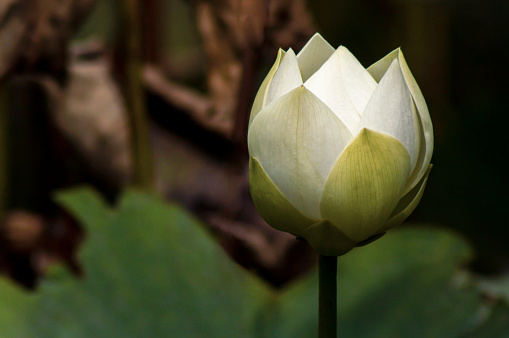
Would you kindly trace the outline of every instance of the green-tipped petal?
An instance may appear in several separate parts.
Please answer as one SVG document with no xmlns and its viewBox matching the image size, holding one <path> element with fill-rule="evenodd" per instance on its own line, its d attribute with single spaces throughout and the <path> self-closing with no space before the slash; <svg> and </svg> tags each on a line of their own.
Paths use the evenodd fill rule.
<svg viewBox="0 0 509 338">
<path fill-rule="evenodd" d="M 326 220 L 312 225 L 304 231 L 303 236 L 308 242 L 319 254 L 329 256 L 340 256 L 346 253 L 355 247 L 357 243 L 349 238 L 334 225 Z"/>
<path fill-rule="evenodd" d="M 366 128 L 393 136 L 402 142 L 406 148 L 410 156 L 412 170 L 415 166 L 419 156 L 420 144 L 420 121 L 411 96 L 402 73 L 398 60 L 394 60 L 391 65 L 382 78 L 367 105 L 365 110 L 362 115 L 360 124 L 361 128 Z"/>
<path fill-rule="evenodd" d="M 280 64 L 286 52 L 280 48 L 275 62 L 267 75 L 261 85 L 258 91 L 254 101 L 250 116 L 249 125 L 251 125 L 251 123 L 254 118 L 265 105 L 265 100 L 269 85 L 271 83 L 272 79 Z"/>
<path fill-rule="evenodd" d="M 429 165 L 428 169 L 423 177 L 419 183 L 407 194 L 402 198 L 396 207 L 386 223 L 382 231 L 388 230 L 402 223 L 415 209 L 419 203 L 423 195 L 429 174 L 430 170 L 431 172 L 432 165 Z"/>
<path fill-rule="evenodd" d="M 379 233 L 385 222 L 400 200 L 406 182 L 410 173 L 410 158 L 408 152 L 400 141 L 388 135 L 369 130 L 364 128 L 343 152 L 335 164 L 326 182 L 321 203 L 321 211 L 322 217 L 337 226 L 345 235 L 354 240 L 360 242 L 375 234 Z"/>
<path fill-rule="evenodd" d="M 323 65 L 323 66 L 306 81 L 304 85 L 326 104 L 342 121 L 352 132 L 356 131 L 360 120 L 360 114 L 365 108 L 377 85 L 371 76 L 345 47 L 340 47 Z"/>
<path fill-rule="evenodd" d="M 430 163 L 433 151 L 433 144 L 434 140 L 432 123 L 428 109 L 421 91 L 408 66 L 401 50 L 398 48 L 371 66 L 367 69 L 376 81 L 379 82 L 387 70 L 394 59 L 398 59 L 404 77 L 412 96 L 420 118 L 422 126 L 422 130 L 423 140 L 422 140 L 424 152 L 422 161 L 417 161 L 417 164 L 411 177 L 411 182 L 408 187 L 407 191 L 411 190 L 423 177 Z"/>
<path fill-rule="evenodd" d="M 292 205 L 309 218 L 320 219 L 320 200 L 325 182 L 337 158 L 353 137 L 346 127 L 327 106 L 305 87 L 301 86 L 264 108 L 253 122 L 248 132 L 248 145 L 250 155 L 257 158 L 271 179 Z"/>
<path fill-rule="evenodd" d="M 303 84 L 297 60 L 294 51 L 290 48 L 283 58 L 268 87 L 267 93 L 265 97 L 264 106 L 265 107 L 282 96 Z"/>
<path fill-rule="evenodd" d="M 322 66 L 327 59 L 333 54 L 335 49 L 317 32 L 306 44 L 298 54 L 297 57 L 301 74 L 303 81 L 305 81 Z"/>
<path fill-rule="evenodd" d="M 249 174 L 250 192 L 256 208 L 260 214 L 269 225 L 279 230 L 291 233 L 298 236 L 302 236 L 303 231 L 308 227 L 315 222 L 306 217 L 293 207 L 274 184 L 256 158 L 251 157 L 249 163 Z"/>
</svg>

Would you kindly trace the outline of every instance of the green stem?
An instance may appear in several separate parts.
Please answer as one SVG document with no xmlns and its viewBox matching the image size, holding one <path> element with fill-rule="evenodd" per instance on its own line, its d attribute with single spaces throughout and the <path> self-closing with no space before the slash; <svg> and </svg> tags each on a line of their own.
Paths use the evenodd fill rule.
<svg viewBox="0 0 509 338">
<path fill-rule="evenodd" d="M 319 332 L 318 334 L 319 338 L 332 338 L 337 336 L 337 258 L 336 256 L 329 256 L 319 255 Z"/>
<path fill-rule="evenodd" d="M 8 118 L 9 114 L 8 85 L 4 82 L 0 81 L 0 219 L 2 219 L 5 212 L 7 201 L 8 167 L 8 124 L 9 120 Z"/>
<path fill-rule="evenodd" d="M 123 38 L 126 55 L 125 76 L 125 88 L 128 111 L 130 116 L 132 137 L 134 166 L 134 183 L 137 185 L 147 189 L 153 189 L 154 177 L 153 160 L 149 135 L 149 126 L 146 109 L 146 100 L 141 77 L 142 71 L 142 46 L 140 8 L 140 4 L 138 0 L 123 0 Z"/>
</svg>

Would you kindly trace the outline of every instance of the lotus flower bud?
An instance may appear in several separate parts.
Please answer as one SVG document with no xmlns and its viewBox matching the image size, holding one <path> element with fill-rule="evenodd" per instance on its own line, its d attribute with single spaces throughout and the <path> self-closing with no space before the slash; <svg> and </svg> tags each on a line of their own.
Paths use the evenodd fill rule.
<svg viewBox="0 0 509 338">
<path fill-rule="evenodd" d="M 250 157 L 249 172 L 250 191 L 256 207 L 266 222 L 275 228 L 304 238 L 322 255 L 339 256 L 402 223 L 416 207 L 422 196 L 431 166 L 430 162 L 433 150 L 433 131 L 429 112 L 422 94 L 406 63 L 401 50 L 397 49 L 366 69 L 358 61 L 343 45 L 335 50 L 317 33 L 296 56 L 291 48 L 286 52 L 280 49 L 275 63 L 259 89 L 252 108 L 249 124 L 248 143 Z"/>
</svg>

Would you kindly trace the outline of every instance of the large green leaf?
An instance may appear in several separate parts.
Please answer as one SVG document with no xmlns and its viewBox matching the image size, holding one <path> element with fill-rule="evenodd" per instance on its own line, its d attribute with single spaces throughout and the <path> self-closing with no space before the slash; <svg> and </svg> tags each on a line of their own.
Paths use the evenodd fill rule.
<svg viewBox="0 0 509 338">
<path fill-rule="evenodd" d="M 509 307 L 505 304 L 499 304 L 490 310 L 489 316 L 485 322 L 481 325 L 468 333 L 464 338 L 505 338 L 509 337 Z"/>
<path fill-rule="evenodd" d="M 79 189 L 58 195 L 59 202 L 87 228 L 87 239 L 81 251 L 81 258 L 86 271 L 86 278 L 76 279 L 60 267 L 54 268 L 36 293 L 29 293 L 5 280 L 0 280 L 0 330 L 2 337 L 314 337 L 316 332 L 317 312 L 317 275 L 313 273 L 278 293 L 230 260 L 198 221 L 177 206 L 167 204 L 158 197 L 131 191 L 125 195 L 117 208 L 111 209 L 91 190 Z M 493 316 L 479 316 L 486 307 L 479 296 L 479 290 L 470 275 L 460 268 L 471 256 L 469 247 L 457 237 L 445 231 L 426 227 L 395 230 L 369 246 L 354 250 L 340 259 L 338 281 L 339 307 L 339 327 L 342 337 L 452 337 L 475 330 L 490 330 L 490 321 L 500 333 L 505 329 L 504 323 L 497 319 L 501 311 L 493 311 Z"/>
<path fill-rule="evenodd" d="M 466 244 L 451 234 L 437 229 L 417 227 L 393 232 L 374 243 L 362 248 L 357 249 L 341 258 L 338 267 L 339 329 L 343 337 L 453 337 L 469 330 L 480 308 L 480 300 L 476 291 L 471 283 L 459 283 L 458 279 L 464 274 L 458 272 L 458 265 L 465 263 L 470 256 L 470 251 Z M 282 304 L 279 312 L 283 320 L 271 336 L 280 337 L 312 336 L 316 329 L 317 314 L 304 308 L 316 306 L 316 290 L 319 284 L 315 275 L 307 280 L 300 282 L 283 296 L 287 301 Z"/>
<path fill-rule="evenodd" d="M 268 288 L 258 280 L 232 264 L 223 252 L 204 231 L 194 219 L 175 206 L 168 206 L 157 197 L 131 192 L 126 195 L 116 211 L 109 210 L 94 193 L 87 190 L 81 190 L 59 196 L 59 201 L 87 227 L 88 237 L 82 252 L 82 258 L 87 274 L 84 280 L 76 280 L 60 268 L 52 273 L 36 295 L 26 294 L 11 286 L 2 285 L 0 313 L 8 313 L 10 318 L 0 318 L 2 328 L 11 328 L 13 336 L 62 337 L 142 337 L 194 336 L 198 337 L 233 336 L 244 336 L 250 332 L 254 315 L 268 295 Z"/>
<path fill-rule="evenodd" d="M 494 303 L 494 307 L 486 309 L 488 317 L 484 323 L 471 332 L 467 337 L 477 338 L 478 337 L 483 337 L 496 338 L 509 337 L 509 275 L 496 278 L 484 278 L 479 281 L 479 286 L 489 301 Z"/>
</svg>

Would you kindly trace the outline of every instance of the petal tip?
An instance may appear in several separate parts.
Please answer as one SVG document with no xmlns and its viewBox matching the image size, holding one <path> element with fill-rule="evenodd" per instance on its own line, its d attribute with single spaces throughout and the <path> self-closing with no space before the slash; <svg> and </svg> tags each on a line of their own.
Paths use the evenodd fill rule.
<svg viewBox="0 0 509 338">
<path fill-rule="evenodd" d="M 322 35 L 318 32 L 316 32 L 308 41 L 306 45 L 310 44 L 311 43 L 316 43 L 317 41 L 318 40 L 325 43 L 329 44 Z"/>
</svg>

